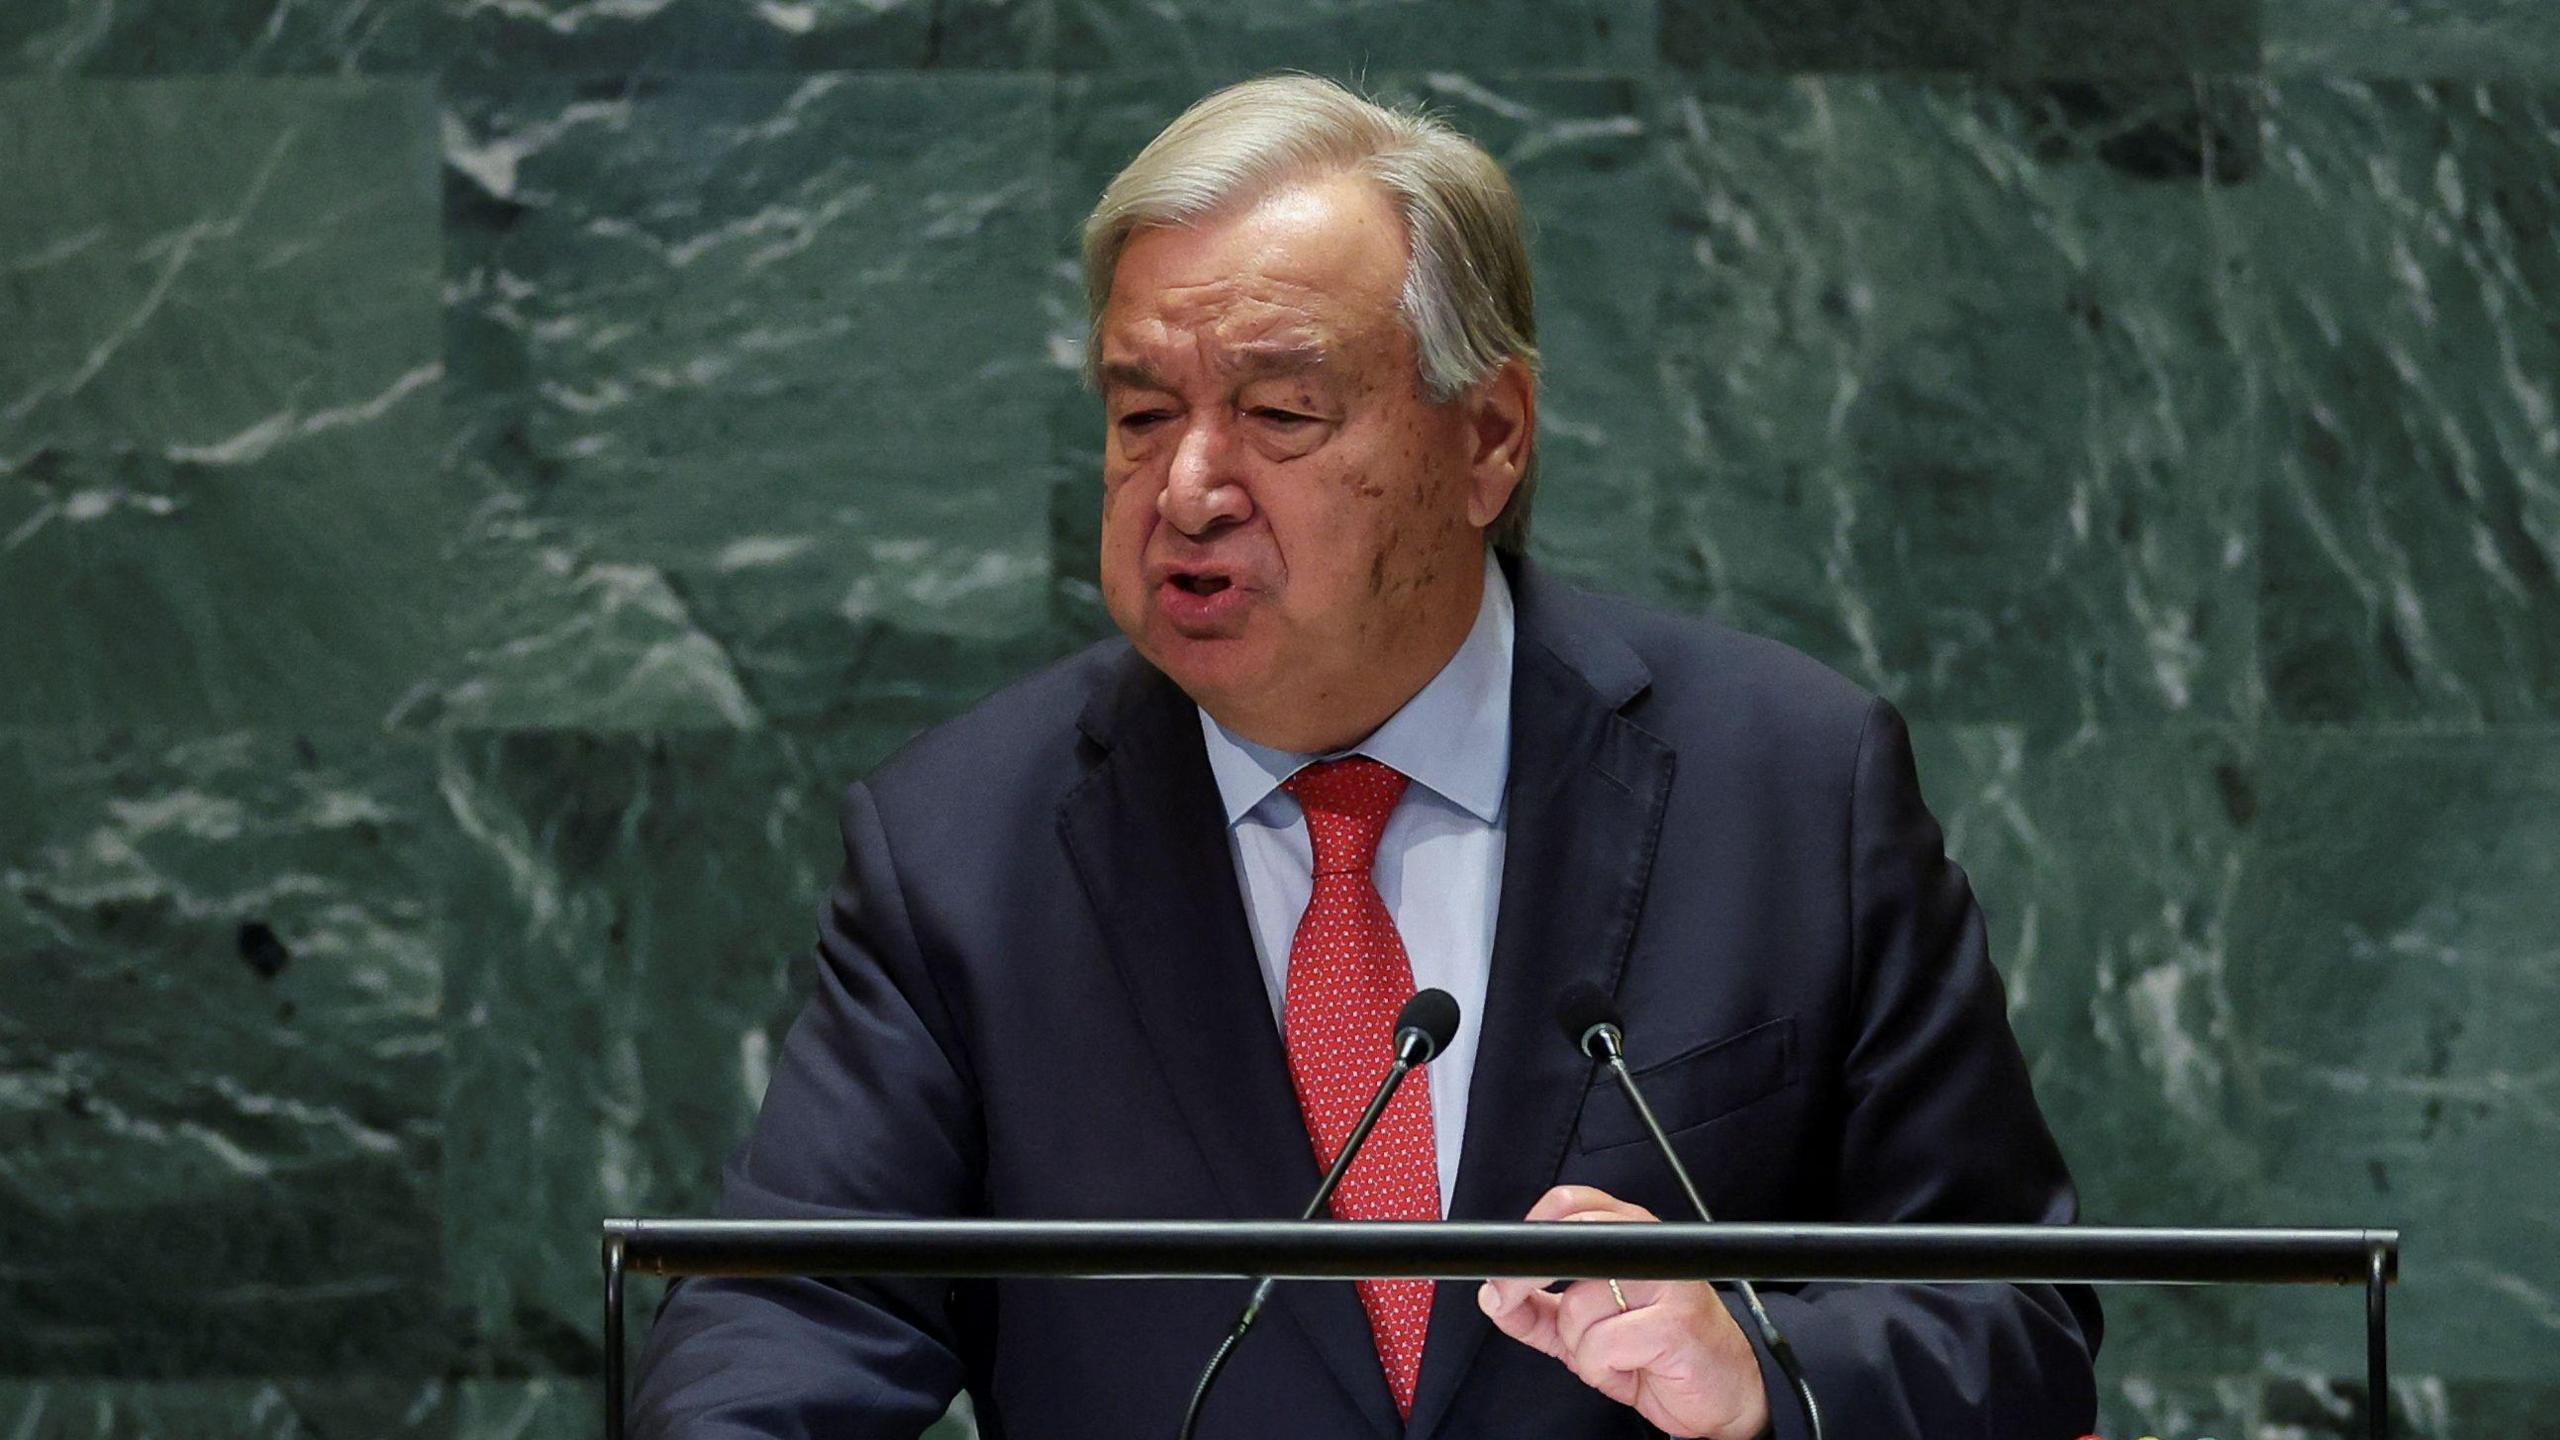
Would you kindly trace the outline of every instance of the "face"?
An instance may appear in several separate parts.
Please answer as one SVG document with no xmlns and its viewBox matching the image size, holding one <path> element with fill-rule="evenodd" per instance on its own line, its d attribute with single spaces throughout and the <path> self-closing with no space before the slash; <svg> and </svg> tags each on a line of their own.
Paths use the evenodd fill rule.
<svg viewBox="0 0 2560 1440">
<path fill-rule="evenodd" d="M 1396 312 L 1408 258 L 1400 217 L 1381 191 L 1360 177 L 1336 176 L 1291 185 L 1202 226 L 1143 230 L 1124 247 L 1098 333 L 1107 438 L 1101 570 L 1107 608 L 1142 653 L 1227 726 L 1259 742 L 1306 752 L 1356 742 L 1428 681 L 1463 639 L 1481 598 L 1483 536 L 1514 488 L 1527 454 L 1531 402 L 1526 373 L 1514 365 L 1466 396 L 1435 406 L 1422 393 L 1413 343 Z"/>
</svg>

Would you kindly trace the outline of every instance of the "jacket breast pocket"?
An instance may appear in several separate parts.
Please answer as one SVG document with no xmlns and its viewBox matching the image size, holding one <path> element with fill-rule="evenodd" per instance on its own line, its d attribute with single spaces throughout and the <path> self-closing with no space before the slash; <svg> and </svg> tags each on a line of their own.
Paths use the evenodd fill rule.
<svg viewBox="0 0 2560 1440">
<path fill-rule="evenodd" d="M 1703 1043 L 1675 1057 L 1635 1070 L 1634 1077 L 1664 1130 L 1670 1135 L 1708 1123 L 1786 1088 L 1798 1079 L 1794 1018 L 1791 1014 Z M 1586 1154 L 1643 1141 L 1647 1138 L 1641 1121 L 1615 1077 L 1603 1069 L 1591 1084 L 1577 1134 L 1577 1147 Z"/>
</svg>

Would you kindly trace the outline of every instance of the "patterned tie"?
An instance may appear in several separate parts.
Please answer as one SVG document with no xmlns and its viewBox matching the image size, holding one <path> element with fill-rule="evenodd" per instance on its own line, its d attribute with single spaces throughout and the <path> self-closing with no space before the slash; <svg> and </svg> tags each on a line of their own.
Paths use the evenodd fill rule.
<svg viewBox="0 0 2560 1440">
<path fill-rule="evenodd" d="M 1416 991 L 1408 955 L 1371 875 L 1380 838 L 1408 778 L 1373 759 L 1352 757 L 1304 767 L 1284 785 L 1305 812 L 1315 855 L 1312 893 L 1291 945 L 1284 1006 L 1284 1035 L 1292 1076 L 1320 1168 L 1329 1167 L 1358 1121 L 1391 1058 L 1395 1017 Z M 1331 1214 L 1344 1220 L 1432 1220 L 1441 1217 L 1430 1087 L 1416 1074 L 1402 1086 L 1332 1198 Z M 1357 1283 L 1381 1366 L 1401 1415 L 1409 1419 L 1429 1317 L 1434 1282 L 1426 1280 L 1365 1280 Z"/>
</svg>

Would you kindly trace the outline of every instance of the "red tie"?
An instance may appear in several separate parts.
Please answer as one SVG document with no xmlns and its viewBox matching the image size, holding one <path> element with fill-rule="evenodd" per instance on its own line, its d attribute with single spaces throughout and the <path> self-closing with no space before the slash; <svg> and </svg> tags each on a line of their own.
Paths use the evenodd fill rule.
<svg viewBox="0 0 2560 1440">
<path fill-rule="evenodd" d="M 1320 1168 L 1330 1166 L 1368 1103 L 1392 1055 L 1394 1018 L 1416 991 L 1409 958 L 1371 874 L 1382 833 L 1408 778 L 1373 759 L 1353 757 L 1307 766 L 1284 784 L 1306 813 L 1314 854 L 1313 890 L 1291 946 L 1284 1006 L 1284 1035 L 1292 1076 Z M 1331 1200 L 1331 1214 L 1343 1220 L 1437 1220 L 1441 1213 L 1430 1089 L 1417 1074 L 1401 1087 Z M 1381 1366 L 1401 1415 L 1409 1419 L 1429 1318 L 1434 1283 L 1427 1280 L 1365 1280 L 1357 1283 Z"/>
</svg>

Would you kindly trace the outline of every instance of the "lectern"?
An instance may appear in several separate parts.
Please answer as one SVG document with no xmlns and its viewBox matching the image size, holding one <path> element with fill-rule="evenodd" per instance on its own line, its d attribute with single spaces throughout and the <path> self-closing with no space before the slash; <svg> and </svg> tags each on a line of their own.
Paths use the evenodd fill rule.
<svg viewBox="0 0 2560 1440">
<path fill-rule="evenodd" d="M 1293 1280 L 1345 1280 L 1382 1276 L 1461 1280 L 1501 1276 L 1854 1282 L 2336 1285 L 2365 1287 L 2370 1436 L 2388 1436 L 2387 1287 L 2398 1279 L 2397 1230 L 1988 1225 L 1623 1224 L 897 1220 L 798 1221 L 608 1219 L 603 1226 L 607 1438 L 624 1440 L 626 1394 L 623 1285 L 630 1271 L 669 1276 L 851 1276 L 1126 1279 L 1278 1277 Z"/>
</svg>

